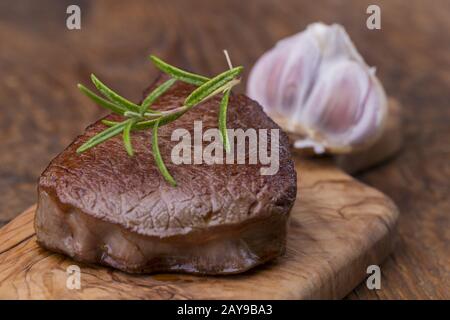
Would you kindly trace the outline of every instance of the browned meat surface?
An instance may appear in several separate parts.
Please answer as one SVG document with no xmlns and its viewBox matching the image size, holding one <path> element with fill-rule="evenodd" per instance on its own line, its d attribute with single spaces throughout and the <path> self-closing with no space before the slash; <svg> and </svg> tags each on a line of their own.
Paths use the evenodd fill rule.
<svg viewBox="0 0 450 320">
<path fill-rule="evenodd" d="M 155 165 L 151 150 L 151 130 L 133 132 L 132 141 L 136 154 L 130 158 L 124 149 L 120 135 L 80 155 L 74 151 L 90 137 L 106 128 L 101 122 L 97 122 L 87 128 L 85 133 L 79 137 L 52 161 L 40 177 L 38 188 L 39 199 L 35 225 L 38 241 L 43 247 L 68 255 L 78 261 L 103 264 L 134 273 L 166 271 L 212 274 L 238 273 L 277 257 L 284 252 L 289 212 L 296 197 L 296 175 L 288 147 L 287 137 L 280 131 L 280 168 L 277 174 L 270 176 L 260 175 L 260 165 L 239 164 L 221 165 L 191 164 L 174 165 L 170 160 L 171 148 L 179 142 L 171 142 L 171 133 L 176 128 L 184 128 L 190 131 L 193 138 L 193 120 L 203 120 L 203 132 L 210 128 L 217 128 L 219 96 L 196 107 L 174 122 L 159 129 L 159 146 L 168 169 L 179 185 L 171 187 L 164 179 Z M 230 99 L 228 114 L 228 128 L 278 128 L 274 122 L 266 116 L 259 105 L 244 95 L 233 95 Z M 181 106 L 184 99 L 194 88 L 190 85 L 178 83 L 160 99 L 153 108 L 165 110 Z M 120 120 L 120 116 L 110 115 L 109 119 Z"/>
</svg>

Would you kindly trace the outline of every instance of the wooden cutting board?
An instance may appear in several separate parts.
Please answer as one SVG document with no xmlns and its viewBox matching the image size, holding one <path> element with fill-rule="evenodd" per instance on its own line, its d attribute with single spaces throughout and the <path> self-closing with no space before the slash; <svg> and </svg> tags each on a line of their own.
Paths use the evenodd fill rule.
<svg viewBox="0 0 450 320">
<path fill-rule="evenodd" d="M 299 160 L 296 164 L 298 175 L 298 191 L 297 200 L 292 210 L 286 255 L 273 262 L 240 275 L 211 277 L 175 274 L 131 275 L 108 268 L 84 265 L 58 254 L 42 249 L 37 245 L 33 225 L 35 206 L 30 208 L 0 230 L 0 299 L 337 299 L 345 296 L 367 276 L 366 270 L 369 265 L 380 264 L 392 249 L 394 232 L 399 211 L 390 199 L 378 191 L 355 180 L 335 167 L 328 160 Z M 67 289 L 66 284 L 68 275 L 67 268 L 75 264 L 81 268 L 81 289 Z"/>
</svg>

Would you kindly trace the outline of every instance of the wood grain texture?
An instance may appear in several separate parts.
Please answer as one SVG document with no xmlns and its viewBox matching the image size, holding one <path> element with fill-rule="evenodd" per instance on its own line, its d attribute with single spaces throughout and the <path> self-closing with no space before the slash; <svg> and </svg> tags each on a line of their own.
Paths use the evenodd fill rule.
<svg viewBox="0 0 450 320">
<path fill-rule="evenodd" d="M 298 160 L 296 166 L 300 183 L 297 199 L 291 213 L 286 255 L 273 262 L 240 275 L 207 277 L 174 274 L 130 275 L 107 268 L 78 264 L 81 269 L 81 290 L 70 290 L 66 288 L 66 267 L 76 263 L 70 259 L 43 249 L 37 245 L 33 227 L 34 207 L 29 209 L 0 230 L 0 299 L 220 299 L 337 299 L 343 297 L 365 278 L 368 265 L 381 263 L 392 248 L 398 212 L 391 200 L 379 192 L 353 179 L 325 161 L 314 162 Z"/>
<path fill-rule="evenodd" d="M 89 124 L 101 115 L 102 111 L 93 107 L 75 88 L 77 82 L 87 83 L 90 71 L 96 73 L 101 79 L 128 97 L 138 101 L 143 89 L 157 74 L 145 58 L 150 53 L 155 53 L 180 66 L 206 74 L 216 73 L 227 67 L 220 50 L 227 48 L 234 62 L 245 65 L 247 72 L 256 59 L 280 38 L 297 32 L 313 21 L 335 22 L 343 24 L 368 63 L 375 66 L 388 94 L 399 100 L 403 107 L 405 140 L 402 152 L 393 160 L 357 177 L 389 195 L 399 207 L 402 214 L 399 221 L 399 244 L 392 256 L 382 268 L 382 290 L 371 291 L 362 285 L 350 294 L 349 299 L 450 299 L 450 160 L 450 107 L 450 18 L 450 0 L 398 0 L 380 1 L 372 0 L 323 1 L 295 0 L 193 0 L 143 1 L 98 0 L 94 1 L 56 0 L 1 0 L 0 5 L 0 38 L 2 42 L 0 54 L 0 225 L 4 224 L 36 201 L 36 180 L 49 161 Z M 77 2 L 82 10 L 82 30 L 69 32 L 65 27 L 66 6 Z M 365 27 L 366 9 L 369 4 L 379 4 L 382 11 L 382 30 L 373 32 Z"/>
</svg>

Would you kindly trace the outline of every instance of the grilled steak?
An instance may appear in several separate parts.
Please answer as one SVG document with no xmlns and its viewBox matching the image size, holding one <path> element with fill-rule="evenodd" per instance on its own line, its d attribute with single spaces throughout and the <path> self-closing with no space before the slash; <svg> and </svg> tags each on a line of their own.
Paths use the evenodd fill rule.
<svg viewBox="0 0 450 320">
<path fill-rule="evenodd" d="M 279 171 L 274 175 L 260 175 L 261 164 L 189 164 L 175 165 L 170 159 L 172 147 L 179 142 L 170 140 L 174 128 L 184 128 L 193 133 L 194 120 L 203 120 L 203 131 L 217 126 L 220 97 L 215 97 L 194 108 L 177 120 L 159 129 L 159 147 L 168 169 L 178 183 L 177 187 L 169 186 L 154 163 L 151 148 L 151 130 L 132 132 L 132 141 L 136 155 L 129 157 L 124 149 L 121 134 L 81 154 L 76 154 L 76 149 L 91 137 L 106 128 L 100 121 L 93 124 L 49 164 L 39 179 L 38 192 L 38 207 L 35 220 L 35 226 L 38 242 L 45 248 L 68 255 L 77 261 L 107 265 L 130 273 L 159 272 L 181 272 L 211 274 L 238 273 L 277 257 L 284 252 L 289 212 L 296 197 L 296 175 L 288 147 L 287 137 L 280 131 Z M 243 95 L 231 95 L 228 109 L 228 128 L 279 129 L 256 102 Z M 156 102 L 153 108 L 167 110 L 181 106 L 185 98 L 195 87 L 179 82 Z M 120 115 L 108 115 L 109 120 L 122 120 Z M 153 85 L 161 83 L 163 77 Z"/>
</svg>

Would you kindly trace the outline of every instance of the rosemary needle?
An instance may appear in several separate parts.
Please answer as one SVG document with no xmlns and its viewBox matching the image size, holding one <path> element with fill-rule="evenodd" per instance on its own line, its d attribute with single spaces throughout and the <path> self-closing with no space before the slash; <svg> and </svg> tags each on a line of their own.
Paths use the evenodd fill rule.
<svg viewBox="0 0 450 320">
<path fill-rule="evenodd" d="M 176 79 L 192 84 L 199 86 L 208 81 L 209 79 L 206 77 L 185 71 L 173 66 L 172 66 L 153 55 L 151 55 L 150 58 L 157 68 Z"/>
<path fill-rule="evenodd" d="M 119 123 L 119 122 L 109 120 L 105 119 L 104 119 L 100 121 L 102 122 L 102 123 L 107 126 L 113 126 Z"/>
<path fill-rule="evenodd" d="M 140 110 L 141 115 L 148 111 L 150 106 L 163 94 L 176 82 L 176 78 L 171 78 L 159 86 L 148 95 L 144 100 L 141 105 Z"/>
<path fill-rule="evenodd" d="M 139 106 L 122 97 L 113 91 L 104 84 L 93 74 L 91 74 L 91 79 L 93 83 L 96 87 L 104 96 L 108 98 L 113 102 L 114 102 L 118 105 L 130 111 L 139 111 Z"/>
<path fill-rule="evenodd" d="M 97 104 L 115 113 L 122 115 L 128 110 L 124 108 L 109 101 L 108 101 L 101 97 L 97 95 L 87 88 L 81 84 L 78 84 L 78 87 L 80 90 L 82 92 Z"/>
<path fill-rule="evenodd" d="M 185 100 L 184 104 L 189 107 L 199 103 L 204 99 L 209 96 L 214 92 L 222 87 L 239 75 L 242 71 L 243 67 L 237 67 L 226 71 L 222 73 L 210 80 L 205 83 L 192 92 Z"/>
<path fill-rule="evenodd" d="M 126 121 L 127 123 L 123 131 L 123 139 L 125 148 L 129 156 L 133 156 L 134 153 L 133 148 L 131 143 L 130 132 L 135 122 L 135 120 L 134 119 L 130 119 Z"/>
<path fill-rule="evenodd" d="M 219 115 L 219 130 L 223 145 L 227 154 L 230 150 L 230 145 L 228 136 L 226 123 L 227 119 L 227 108 L 230 94 L 230 90 L 226 90 L 223 96 L 220 104 Z"/>
<path fill-rule="evenodd" d="M 158 144 L 158 137 L 159 119 L 154 126 L 153 128 L 152 139 L 152 149 L 155 162 L 164 178 L 173 186 L 177 186 L 176 182 L 167 169 L 161 156 Z"/>
<path fill-rule="evenodd" d="M 77 153 L 81 153 L 107 140 L 121 133 L 124 129 L 127 124 L 127 121 L 124 121 L 117 124 L 103 131 L 95 136 L 91 138 L 85 143 L 77 149 Z"/>
</svg>

